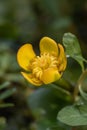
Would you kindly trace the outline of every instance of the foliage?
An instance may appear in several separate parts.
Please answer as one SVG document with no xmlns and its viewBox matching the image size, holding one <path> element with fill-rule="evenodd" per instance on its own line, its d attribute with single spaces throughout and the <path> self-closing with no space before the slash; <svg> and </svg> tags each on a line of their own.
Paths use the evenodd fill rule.
<svg viewBox="0 0 87 130">
<path fill-rule="evenodd" d="M 63 39 L 63 43 L 65 47 L 66 53 L 68 56 L 76 60 L 81 67 L 82 69 L 82 74 L 77 83 L 78 83 L 76 87 L 75 88 L 65 80 L 62 79 L 62 82 L 58 81 L 53 84 L 47 85 L 43 85 L 43 88 L 39 88 L 35 93 L 31 95 L 28 102 L 37 120 L 37 125 L 38 123 L 38 122 L 46 127 L 45 129 L 49 127 L 56 126 L 56 127 L 61 126 L 58 124 L 61 122 L 69 126 L 78 126 L 87 125 L 87 94 L 83 91 L 86 91 L 86 83 L 87 72 L 85 69 L 83 61 L 87 62 L 86 61 L 82 56 L 82 55 L 78 40 L 77 40 L 76 36 L 70 33 L 65 33 Z M 67 82 L 67 84 L 63 86 L 63 88 L 60 87 L 63 85 L 63 81 Z M 64 130 L 69 129 L 67 126 Z M 63 130 L 63 126 L 59 128 Z M 44 122 L 46 124 L 44 124 L 40 122 Z M 67 89 L 67 85 L 69 85 L 69 86 Z M 59 123 L 57 122 L 58 119 Z M 77 94 L 80 93 L 80 95 Z M 73 88 L 71 89 L 68 88 Z M 57 99 L 57 104 L 56 102 Z M 38 128 L 39 130 L 39 125 Z M 58 112 L 58 116 L 57 114 Z M 53 117 L 52 115 L 53 113 Z M 51 118 L 50 116 L 51 114 Z M 56 119 L 57 116 L 57 120 Z M 64 103 L 61 103 L 62 102 Z"/>
<path fill-rule="evenodd" d="M 0 3 L 0 130 L 44 130 L 87 130 L 86 118 L 87 119 L 86 115 L 87 99 L 87 72 L 86 68 L 87 66 L 85 58 L 87 59 L 87 9 L 86 4 L 87 6 L 87 1 L 85 0 L 82 1 L 80 0 L 75 1 L 71 0 L 37 0 L 1 0 Z M 39 52 L 38 45 L 39 41 L 44 35 L 50 37 L 59 43 L 63 44 L 65 48 L 68 61 L 66 70 L 63 75 L 61 79 L 57 81 L 52 84 L 46 85 L 39 88 L 32 85 L 26 82 L 20 73 L 20 69 L 17 63 L 16 57 L 16 53 L 18 49 L 22 44 L 27 43 L 33 43 L 34 49 L 38 56 Z M 73 113 L 75 113 L 75 117 L 71 117 Z M 71 33 L 64 33 L 69 32 Z"/>
</svg>

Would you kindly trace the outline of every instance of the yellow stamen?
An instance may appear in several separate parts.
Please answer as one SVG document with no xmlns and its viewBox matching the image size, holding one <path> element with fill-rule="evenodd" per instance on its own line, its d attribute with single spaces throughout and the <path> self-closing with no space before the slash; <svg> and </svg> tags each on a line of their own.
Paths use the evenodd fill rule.
<svg viewBox="0 0 87 130">
<path fill-rule="evenodd" d="M 31 69 L 32 73 L 37 79 L 41 80 L 42 75 L 44 70 L 50 68 L 57 68 L 58 65 L 57 62 L 58 64 L 57 57 L 53 57 L 55 56 L 48 54 L 50 53 L 45 53 L 40 56 L 36 56 L 31 62 L 31 65 L 28 67 Z"/>
</svg>

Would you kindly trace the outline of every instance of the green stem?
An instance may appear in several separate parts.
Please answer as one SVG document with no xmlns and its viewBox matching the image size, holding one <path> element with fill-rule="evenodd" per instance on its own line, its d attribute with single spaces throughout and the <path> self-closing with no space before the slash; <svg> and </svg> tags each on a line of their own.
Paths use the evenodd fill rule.
<svg viewBox="0 0 87 130">
<path fill-rule="evenodd" d="M 74 100 L 76 100 L 77 95 L 78 97 L 79 90 L 79 86 L 81 86 L 82 82 L 85 78 L 87 75 L 87 70 L 85 70 L 81 75 L 74 90 L 74 95 L 73 93 L 74 97 Z"/>
</svg>

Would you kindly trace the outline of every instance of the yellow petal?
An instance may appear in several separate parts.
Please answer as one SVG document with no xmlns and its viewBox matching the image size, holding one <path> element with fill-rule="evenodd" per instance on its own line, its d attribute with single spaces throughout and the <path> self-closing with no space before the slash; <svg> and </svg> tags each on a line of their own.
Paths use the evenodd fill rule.
<svg viewBox="0 0 87 130">
<path fill-rule="evenodd" d="M 19 64 L 23 69 L 28 70 L 29 70 L 28 67 L 31 60 L 36 56 L 34 52 L 31 44 L 24 44 L 23 46 L 19 48 L 17 55 L 17 60 Z"/>
<path fill-rule="evenodd" d="M 33 75 L 29 73 L 21 72 L 21 73 L 27 81 L 36 86 L 38 86 L 42 85 L 42 82 L 34 77 L 33 76 Z"/>
<path fill-rule="evenodd" d="M 52 39 L 48 37 L 43 37 L 40 42 L 40 48 L 41 54 L 46 53 L 44 52 L 52 54 L 56 56 L 58 55 L 58 47 L 56 42 Z"/>
<path fill-rule="evenodd" d="M 42 77 L 43 78 L 41 78 L 44 83 L 47 84 L 51 83 L 57 80 L 61 77 L 61 74 L 59 73 L 57 69 L 51 68 L 46 69 L 48 70 L 44 70 Z"/>
<path fill-rule="evenodd" d="M 67 59 L 65 54 L 63 46 L 60 44 L 58 44 L 59 51 L 58 62 L 60 65 L 59 71 L 64 71 L 66 67 L 67 63 Z"/>
</svg>

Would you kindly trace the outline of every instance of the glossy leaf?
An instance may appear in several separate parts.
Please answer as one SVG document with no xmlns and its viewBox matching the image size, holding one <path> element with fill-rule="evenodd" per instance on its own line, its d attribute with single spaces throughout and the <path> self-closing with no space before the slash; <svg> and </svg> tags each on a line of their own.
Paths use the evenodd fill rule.
<svg viewBox="0 0 87 130">
<path fill-rule="evenodd" d="M 66 55 L 71 57 L 77 61 L 80 65 L 82 69 L 82 72 L 84 70 L 84 66 L 83 61 L 87 62 L 82 56 L 82 54 L 79 42 L 76 36 L 70 33 L 65 33 L 63 37 L 63 44 L 65 47 L 66 51 Z"/>
<path fill-rule="evenodd" d="M 62 109 L 58 114 L 57 119 L 61 122 L 70 126 L 76 126 L 87 125 L 87 105 L 79 105 L 81 106 L 76 107 L 78 106 L 68 106 Z"/>
</svg>

